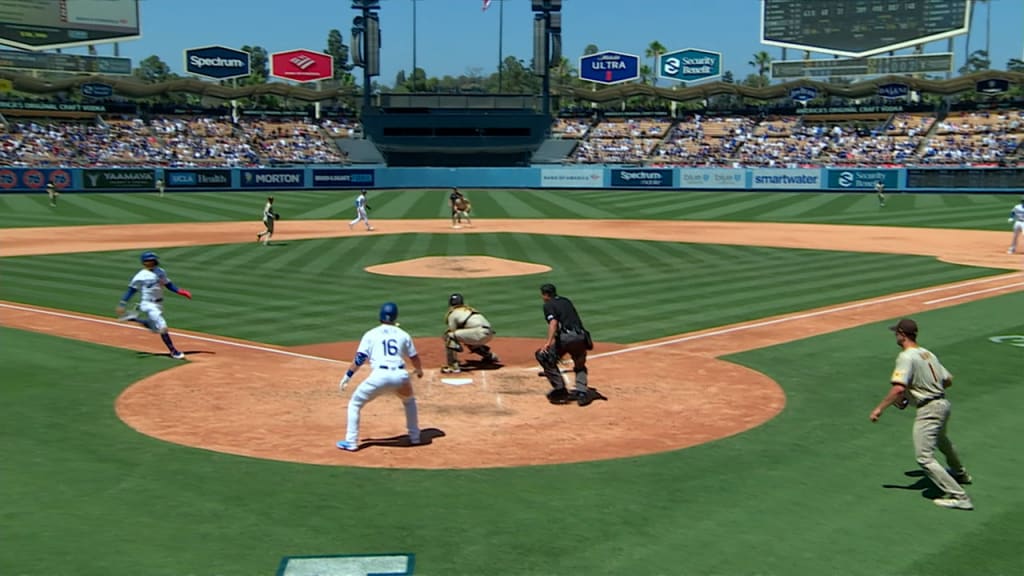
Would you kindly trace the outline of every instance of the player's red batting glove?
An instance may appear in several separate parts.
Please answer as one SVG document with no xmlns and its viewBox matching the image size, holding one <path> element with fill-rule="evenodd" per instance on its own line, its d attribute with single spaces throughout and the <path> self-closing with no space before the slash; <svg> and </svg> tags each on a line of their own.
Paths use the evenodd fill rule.
<svg viewBox="0 0 1024 576">
<path fill-rule="evenodd" d="M 178 294 L 187 298 L 191 300 L 192 296 L 191 292 L 185 289 L 178 289 Z"/>
</svg>

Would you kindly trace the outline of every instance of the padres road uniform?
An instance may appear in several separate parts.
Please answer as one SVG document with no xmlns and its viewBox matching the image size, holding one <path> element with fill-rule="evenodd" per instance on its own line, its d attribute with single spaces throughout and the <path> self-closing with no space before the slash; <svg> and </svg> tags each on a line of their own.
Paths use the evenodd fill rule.
<svg viewBox="0 0 1024 576">
<path fill-rule="evenodd" d="M 262 215 L 262 221 L 265 227 L 263 232 L 258 233 L 257 238 L 258 242 L 263 241 L 264 245 L 268 245 L 272 237 L 274 231 L 275 225 L 276 214 L 273 208 L 274 198 L 269 196 L 264 207 Z"/>
<path fill-rule="evenodd" d="M 1010 213 L 1009 221 L 1013 223 L 1013 235 L 1011 244 L 1008 250 L 1008 254 L 1016 254 L 1019 239 L 1024 231 L 1024 199 L 1022 199 L 1020 204 L 1014 206 Z"/>
<path fill-rule="evenodd" d="M 456 293 L 449 296 L 449 308 L 445 317 L 447 328 L 445 335 L 446 349 L 446 365 L 441 372 L 452 373 L 460 371 L 457 354 L 463 350 L 462 344 L 466 345 L 470 352 L 481 356 L 484 362 L 495 364 L 500 360 L 493 354 L 487 344 L 493 339 L 495 332 L 487 318 L 479 311 L 465 304 L 461 294 Z"/>
<path fill-rule="evenodd" d="M 452 226 L 458 228 L 463 217 L 469 220 L 466 210 L 468 202 L 462 193 L 457 188 L 453 188 L 450 194 L 449 199 L 451 211 Z"/>
<path fill-rule="evenodd" d="M 163 197 L 165 192 L 165 184 L 163 180 L 162 179 L 158 179 L 155 184 L 156 189 L 161 197 Z"/>
<path fill-rule="evenodd" d="M 48 183 L 46 189 L 51 207 L 57 207 L 57 200 L 59 193 L 53 183 Z"/>
<path fill-rule="evenodd" d="M 354 391 L 348 405 L 348 417 L 346 438 L 336 444 L 339 449 L 350 451 L 358 450 L 361 407 L 385 393 L 394 393 L 402 400 L 410 443 L 415 444 L 421 443 L 416 400 L 410 381 L 410 375 L 406 368 L 406 358 L 413 364 L 417 377 L 423 376 L 420 361 L 411 336 L 397 325 L 398 307 L 393 303 L 385 303 L 380 310 L 381 325 L 366 332 L 361 339 L 354 361 L 339 384 L 343 392 L 350 379 L 363 363 L 369 362 L 372 368 L 371 373 Z"/>
<path fill-rule="evenodd" d="M 877 181 L 874 187 L 879 204 L 880 208 L 885 206 L 884 183 Z"/>
</svg>

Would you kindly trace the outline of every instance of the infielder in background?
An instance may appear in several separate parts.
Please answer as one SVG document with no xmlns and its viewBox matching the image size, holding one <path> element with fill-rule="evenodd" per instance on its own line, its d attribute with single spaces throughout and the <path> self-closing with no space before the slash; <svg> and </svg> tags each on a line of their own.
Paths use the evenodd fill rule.
<svg viewBox="0 0 1024 576">
<path fill-rule="evenodd" d="M 584 326 L 574 306 L 570 300 L 557 294 L 556 287 L 552 284 L 545 284 L 540 287 L 541 296 L 544 302 L 543 311 L 547 326 L 547 336 L 544 346 L 535 353 L 535 357 L 543 369 L 545 375 L 553 389 L 547 396 L 550 402 L 556 404 L 564 404 L 575 398 L 579 406 L 585 406 L 601 396 L 588 386 L 587 352 L 593 349 L 591 336 Z M 566 354 L 572 357 L 576 389 L 572 397 L 568 394 L 558 361 Z"/>
<path fill-rule="evenodd" d="M 1024 197 L 1021 202 L 1012 208 L 1008 221 L 1013 223 L 1013 235 L 1011 244 L 1006 252 L 1009 254 L 1015 254 L 1017 250 L 1019 238 L 1024 232 Z"/>
<path fill-rule="evenodd" d="M 468 214 L 471 208 L 469 200 L 461 193 L 457 187 L 453 187 L 449 197 L 449 201 L 451 210 L 452 228 L 459 228 L 463 217 L 471 224 Z"/>
<path fill-rule="evenodd" d="M 343 393 L 351 379 L 363 364 L 369 362 L 372 368 L 370 375 L 356 388 L 349 402 L 346 439 L 336 442 L 338 449 L 349 451 L 358 451 L 360 416 L 362 407 L 385 392 L 391 392 L 397 395 L 403 403 L 410 443 L 415 445 L 421 442 L 416 401 L 406 364 L 406 358 L 414 366 L 416 378 L 422 378 L 423 373 L 420 359 L 410 335 L 399 327 L 397 322 L 398 308 L 396 304 L 389 302 L 382 305 L 379 312 L 380 325 L 366 332 L 362 337 L 354 359 L 339 384 Z"/>
<path fill-rule="evenodd" d="M 57 207 L 57 200 L 59 193 L 56 188 L 52 182 L 47 184 L 46 189 L 48 195 L 49 201 L 51 207 Z"/>
<path fill-rule="evenodd" d="M 877 181 L 874 187 L 879 204 L 880 207 L 884 207 L 885 205 L 884 183 L 881 181 Z"/>
<path fill-rule="evenodd" d="M 358 223 L 362 221 L 364 222 L 367 230 L 372 232 L 373 228 L 368 219 L 367 213 L 370 209 L 370 207 L 367 203 L 367 191 L 363 188 L 355 200 L 356 214 L 356 218 L 348 223 L 350 230 Z"/>
<path fill-rule="evenodd" d="M 262 241 L 265 245 L 269 245 L 271 239 L 275 228 L 275 221 L 279 219 L 279 215 L 274 209 L 274 196 L 269 196 L 264 207 L 262 215 L 262 221 L 266 230 L 257 234 L 257 243 Z"/>
<path fill-rule="evenodd" d="M 158 192 L 160 197 L 164 197 L 165 188 L 165 184 L 163 179 L 156 179 L 155 187 Z"/>
<path fill-rule="evenodd" d="M 972 479 L 964 467 L 946 431 L 951 409 L 944 390 L 952 386 L 952 376 L 934 354 L 917 343 L 918 326 L 913 320 L 905 318 L 889 329 L 896 333 L 896 342 L 902 349 L 897 358 L 894 370 L 890 379 L 891 385 L 889 392 L 870 414 L 870 421 L 876 422 L 888 406 L 894 405 L 903 410 L 911 401 L 916 407 L 916 416 L 913 428 L 913 439 L 917 463 L 922 467 L 929 478 L 944 494 L 933 502 L 941 507 L 969 510 L 974 508 L 971 500 L 961 485 L 971 483 Z M 945 455 L 950 472 L 939 463 L 933 455 L 936 448 Z"/>
<path fill-rule="evenodd" d="M 443 337 L 445 342 L 446 356 L 446 365 L 441 369 L 442 373 L 457 373 L 461 371 L 457 356 L 457 352 L 462 352 L 464 343 L 469 351 L 482 357 L 483 362 L 490 364 L 499 364 L 499 358 L 493 354 L 488 344 L 493 338 L 495 333 L 486 317 L 475 309 L 465 304 L 462 294 L 454 293 L 449 296 L 449 307 L 445 317 L 447 329 Z"/>
<path fill-rule="evenodd" d="M 160 267 L 157 255 L 153 252 L 148 251 L 142 253 L 140 257 L 143 267 L 134 276 L 116 309 L 119 320 L 138 322 L 160 336 L 173 358 L 182 360 L 186 356 L 175 347 L 167 331 L 168 327 L 163 315 L 163 288 L 192 300 L 192 294 L 187 290 L 177 287 L 167 276 L 166 272 Z M 126 310 L 128 303 L 136 292 L 140 293 L 140 302 L 136 308 L 146 316 L 141 319 L 135 310 Z"/>
</svg>

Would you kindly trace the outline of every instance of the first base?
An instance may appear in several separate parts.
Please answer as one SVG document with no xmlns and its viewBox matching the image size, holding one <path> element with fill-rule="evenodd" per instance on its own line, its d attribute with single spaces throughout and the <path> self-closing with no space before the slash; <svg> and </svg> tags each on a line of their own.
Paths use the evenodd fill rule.
<svg viewBox="0 0 1024 576">
<path fill-rule="evenodd" d="M 473 382 L 472 378 L 442 378 L 441 381 L 442 383 L 450 385 L 459 386 L 470 384 Z"/>
</svg>

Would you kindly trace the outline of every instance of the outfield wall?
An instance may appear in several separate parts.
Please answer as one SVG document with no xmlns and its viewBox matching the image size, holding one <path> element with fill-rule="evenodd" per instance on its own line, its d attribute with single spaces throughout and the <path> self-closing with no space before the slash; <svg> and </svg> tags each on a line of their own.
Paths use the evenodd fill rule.
<svg viewBox="0 0 1024 576">
<path fill-rule="evenodd" d="M 876 182 L 883 182 L 887 191 L 939 192 L 1024 193 L 1024 168 L 903 168 L 899 169 L 837 168 L 667 168 L 581 165 L 519 168 L 284 167 L 278 168 L 98 168 L 94 169 L 62 168 L 0 168 L 0 193 L 42 191 L 50 182 L 63 191 L 108 192 L 115 191 L 152 191 L 158 179 L 164 179 L 167 191 L 226 190 L 260 190 L 372 188 L 441 188 L 456 186 L 466 188 L 649 189 L 764 191 L 872 191 Z"/>
</svg>

